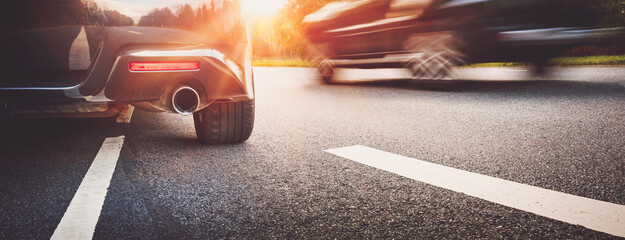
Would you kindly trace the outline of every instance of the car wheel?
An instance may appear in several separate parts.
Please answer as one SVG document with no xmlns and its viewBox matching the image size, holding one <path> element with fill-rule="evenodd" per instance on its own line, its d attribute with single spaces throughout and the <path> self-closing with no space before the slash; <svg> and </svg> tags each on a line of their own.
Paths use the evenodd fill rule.
<svg viewBox="0 0 625 240">
<path fill-rule="evenodd" d="M 533 76 L 539 78 L 543 78 L 548 77 L 549 73 L 549 58 L 547 57 L 541 57 L 543 58 L 538 58 L 533 60 L 532 63 L 533 67 L 531 68 L 531 72 Z"/>
<path fill-rule="evenodd" d="M 320 78 L 324 84 L 335 84 L 334 78 L 335 66 L 330 59 L 332 55 L 331 47 L 331 43 L 319 43 L 321 44 L 311 45 L 308 47 L 309 55 L 313 57 L 313 61 L 314 65 L 317 69 Z"/>
<path fill-rule="evenodd" d="M 411 72 L 414 79 L 431 79 L 435 80 L 450 79 L 454 79 L 455 75 L 453 67 L 466 64 L 466 57 L 460 49 L 465 45 L 460 36 L 451 32 L 442 32 L 440 33 L 416 34 L 409 37 L 403 46 L 406 50 L 412 53 L 412 57 L 407 61 L 406 66 Z"/>
<path fill-rule="evenodd" d="M 228 102 L 220 103 L 213 103 L 204 109 L 193 114 L 196 132 L 199 142 L 212 145 L 219 144 L 241 143 L 247 140 L 250 136 L 253 129 L 255 114 L 255 104 L 253 99 L 249 101 Z"/>
<path fill-rule="evenodd" d="M 318 72 L 324 84 L 331 84 L 335 83 L 334 80 L 334 69 L 335 67 L 331 64 L 329 60 L 325 59 L 323 60 L 315 61 L 317 66 Z"/>
</svg>

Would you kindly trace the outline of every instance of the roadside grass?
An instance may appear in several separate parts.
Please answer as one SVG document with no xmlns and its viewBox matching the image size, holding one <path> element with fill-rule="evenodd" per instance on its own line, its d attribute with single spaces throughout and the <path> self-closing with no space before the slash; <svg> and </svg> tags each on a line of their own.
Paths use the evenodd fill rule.
<svg viewBox="0 0 625 240">
<path fill-rule="evenodd" d="M 600 56 L 578 57 L 558 58 L 552 59 L 552 64 L 556 65 L 567 66 L 573 66 L 594 65 L 610 65 L 614 66 L 619 65 L 625 65 L 625 55 L 620 55 L 610 56 L 606 55 L 604 56 Z"/>
<path fill-rule="evenodd" d="M 625 65 L 625 55 L 605 55 L 603 56 L 571 57 L 561 57 L 550 60 L 550 63 L 555 66 L 621 66 Z M 262 67 L 313 67 L 314 65 L 312 61 L 299 59 L 289 59 L 287 60 L 275 59 L 269 60 L 254 60 L 252 63 L 253 66 Z M 463 67 L 475 68 L 484 67 L 516 67 L 531 66 L 527 63 L 511 62 L 495 62 L 493 63 L 486 63 L 472 64 Z"/>
<path fill-rule="evenodd" d="M 461 66 L 463 68 L 481 68 L 500 67 L 523 67 L 530 66 L 532 65 L 528 63 L 518 62 L 492 62 L 490 63 L 480 63 Z"/>
</svg>

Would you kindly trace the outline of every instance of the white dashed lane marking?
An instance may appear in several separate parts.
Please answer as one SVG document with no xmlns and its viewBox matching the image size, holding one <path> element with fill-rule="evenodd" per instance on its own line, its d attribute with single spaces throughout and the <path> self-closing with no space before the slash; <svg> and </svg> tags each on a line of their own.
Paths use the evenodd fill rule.
<svg viewBox="0 0 625 240">
<path fill-rule="evenodd" d="M 349 147 L 326 150 L 326 152 L 386 171 L 435 186 L 454 191 L 495 203 L 575 225 L 580 225 L 593 230 L 625 238 L 625 206 L 564 193 L 492 177 L 453 168 L 398 155 L 367 147 L 358 145 Z"/>
<path fill-rule="evenodd" d="M 92 239 L 108 189 L 124 142 L 124 136 L 112 138 L 107 138 L 104 142 L 72 200 L 68 208 L 56 229 L 51 239 L 55 240 L 80 239 Z"/>
</svg>

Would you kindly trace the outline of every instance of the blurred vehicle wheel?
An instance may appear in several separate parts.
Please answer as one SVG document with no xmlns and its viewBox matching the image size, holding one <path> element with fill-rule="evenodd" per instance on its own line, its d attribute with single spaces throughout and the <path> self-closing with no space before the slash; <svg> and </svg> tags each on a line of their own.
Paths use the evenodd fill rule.
<svg viewBox="0 0 625 240">
<path fill-rule="evenodd" d="M 532 71 L 532 75 L 535 77 L 547 77 L 549 74 L 549 58 L 545 57 L 543 58 L 539 58 L 532 61 L 532 66 L 533 64 Z"/>
<path fill-rule="evenodd" d="M 249 101 L 230 102 L 218 103 L 214 103 L 204 109 L 193 114 L 196 132 L 199 142 L 214 145 L 219 144 L 240 143 L 246 141 L 250 136 L 253 129 L 255 114 L 255 104 L 253 99 Z"/>
<path fill-rule="evenodd" d="M 323 44 L 310 45 L 308 49 L 310 56 L 313 56 L 314 58 L 313 62 L 318 71 L 320 78 L 324 84 L 335 84 L 334 77 L 334 71 L 336 67 L 330 60 L 329 55 L 331 51 L 329 49 L 331 44 L 327 43 L 321 43 Z"/>
<path fill-rule="evenodd" d="M 411 72 L 414 79 L 430 79 L 434 80 L 453 79 L 455 74 L 454 73 L 453 67 L 466 64 L 465 56 L 460 49 L 464 46 L 464 41 L 457 35 L 452 32 L 441 32 L 437 33 L 416 34 L 409 37 L 404 44 L 404 49 L 412 53 L 412 57 L 407 61 L 406 66 Z"/>
<path fill-rule="evenodd" d="M 326 58 L 327 59 L 323 59 L 315 60 L 315 64 L 317 68 L 322 81 L 326 84 L 334 84 L 334 70 L 335 66 Z"/>
</svg>

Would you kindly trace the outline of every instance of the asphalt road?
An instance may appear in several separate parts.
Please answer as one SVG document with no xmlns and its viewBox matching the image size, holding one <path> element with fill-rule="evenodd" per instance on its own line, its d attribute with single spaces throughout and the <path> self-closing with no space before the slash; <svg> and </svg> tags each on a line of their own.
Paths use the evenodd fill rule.
<svg viewBox="0 0 625 240">
<path fill-rule="evenodd" d="M 251 138 L 242 145 L 206 146 L 196 143 L 192 117 L 135 111 L 130 124 L 117 124 L 111 119 L 31 120 L 14 123 L 2 131 L 0 153 L 0 239 L 49 239 L 54 232 L 106 137 L 126 136 L 93 237 L 95 239 L 240 239 L 295 239 L 310 238 L 331 239 L 441 239 L 475 238 L 554 239 L 611 239 L 615 236 L 502 205 L 404 177 L 325 152 L 330 149 L 360 145 L 465 171 L 619 205 L 625 205 L 625 68 L 556 68 L 548 79 L 533 79 L 525 69 L 459 69 L 460 76 L 468 80 L 444 83 L 401 79 L 404 73 L 389 71 L 347 71 L 339 74 L 343 84 L 320 85 L 312 68 L 256 68 L 256 124 Z"/>
</svg>

